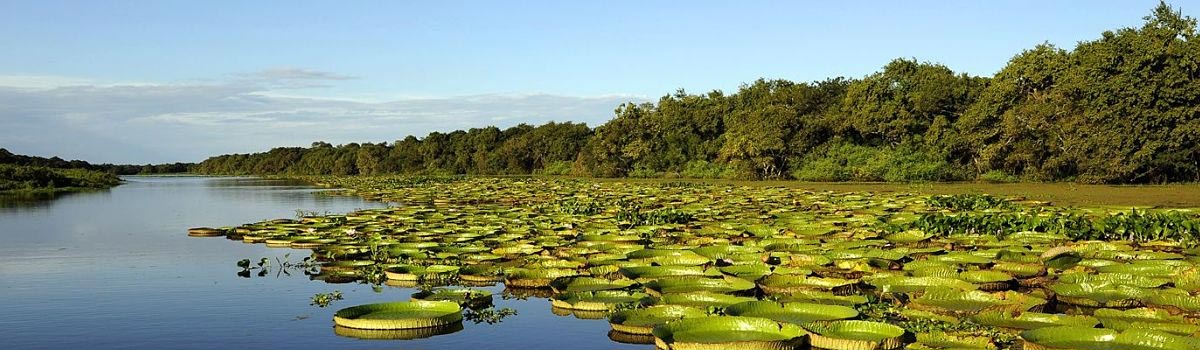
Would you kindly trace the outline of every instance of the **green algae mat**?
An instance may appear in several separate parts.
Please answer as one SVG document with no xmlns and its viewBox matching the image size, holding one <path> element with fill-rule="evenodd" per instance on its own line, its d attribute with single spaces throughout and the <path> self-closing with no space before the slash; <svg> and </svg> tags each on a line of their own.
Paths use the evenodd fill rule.
<svg viewBox="0 0 1200 350">
<path fill-rule="evenodd" d="M 320 269 L 313 278 L 331 283 L 354 282 L 424 288 L 409 301 L 353 306 L 337 313 L 336 333 L 356 337 L 408 339 L 461 330 L 462 307 L 490 304 L 490 293 L 468 288 L 504 283 L 506 295 L 543 299 L 552 311 L 585 319 L 607 318 L 612 325 L 610 339 L 668 349 L 760 348 L 765 349 L 1200 349 L 1200 217 L 1193 209 L 1058 207 L 1045 202 L 978 194 L 926 195 L 898 192 L 844 192 L 714 183 L 600 181 L 528 178 L 417 177 L 313 179 L 351 194 L 394 204 L 389 208 L 271 220 L 232 227 L 191 229 L 192 237 L 217 237 L 274 247 L 310 250 Z"/>
</svg>

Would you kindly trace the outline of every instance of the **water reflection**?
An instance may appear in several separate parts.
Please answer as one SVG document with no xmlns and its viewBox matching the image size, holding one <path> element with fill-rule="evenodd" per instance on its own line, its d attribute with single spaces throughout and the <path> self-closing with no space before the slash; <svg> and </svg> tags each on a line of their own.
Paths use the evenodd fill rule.
<svg viewBox="0 0 1200 350">
<path fill-rule="evenodd" d="M 654 337 L 650 335 L 633 334 L 615 331 L 616 330 L 610 330 L 608 334 L 608 338 L 616 342 L 628 344 L 654 344 Z"/>
<path fill-rule="evenodd" d="M 464 329 L 463 322 L 457 322 L 449 325 L 412 329 L 380 330 L 371 330 L 350 328 L 341 326 L 335 326 L 334 333 L 340 336 L 359 339 L 370 340 L 408 340 L 425 338 L 454 333 Z"/>
<path fill-rule="evenodd" d="M 47 193 L 45 192 L 21 193 L 8 193 L 0 194 L 0 212 L 18 212 L 22 210 L 43 210 L 51 206 L 54 200 L 71 196 L 90 193 L 105 192 L 108 190 L 99 190 L 95 191 L 70 193 L 72 192 Z"/>
<path fill-rule="evenodd" d="M 466 322 L 462 330 L 426 337 L 392 334 L 384 339 L 408 339 L 391 345 L 374 340 L 383 335 L 340 336 L 330 331 L 333 312 L 342 307 L 377 302 L 408 300 L 418 285 L 372 286 L 361 271 L 317 272 L 307 269 L 279 269 L 288 252 L 296 261 L 311 251 L 232 242 L 226 239 L 187 237 L 187 228 L 233 226 L 264 220 L 295 217 L 296 211 L 344 213 L 360 208 L 381 207 L 385 204 L 352 197 L 313 195 L 326 190 L 308 188 L 294 182 L 248 178 L 167 177 L 127 177 L 125 183 L 108 191 L 73 193 L 50 198 L 0 199 L 0 271 L 1 349 L 126 349 L 131 348 L 186 349 L 241 348 L 264 349 L 307 349 L 396 347 L 422 349 L 501 348 L 542 349 L 610 349 L 618 347 L 607 337 L 608 323 L 603 320 L 563 320 L 547 311 L 549 290 L 504 290 L 499 284 L 482 283 L 478 286 L 504 298 L 493 298 L 494 307 L 471 312 L 485 320 L 489 309 L 495 314 L 508 307 L 518 313 L 494 324 Z M 322 309 L 310 305 L 314 294 L 341 291 L 345 299 Z M 248 270 L 238 266 L 240 259 L 248 259 L 253 267 L 264 257 L 270 258 L 270 268 Z M 316 283 L 309 278 L 342 284 Z M 456 285 L 476 284 L 460 280 Z"/>
</svg>

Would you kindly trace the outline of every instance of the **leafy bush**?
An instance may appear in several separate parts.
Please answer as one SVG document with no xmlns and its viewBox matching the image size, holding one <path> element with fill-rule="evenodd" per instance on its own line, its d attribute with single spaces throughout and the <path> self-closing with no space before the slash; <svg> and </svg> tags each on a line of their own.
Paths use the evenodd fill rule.
<svg viewBox="0 0 1200 350">
<path fill-rule="evenodd" d="M 908 182 L 946 181 L 960 178 L 959 171 L 949 164 L 939 152 L 930 152 L 915 145 L 903 145 L 896 147 L 872 147 L 843 141 L 830 143 L 820 147 L 802 159 L 792 172 L 793 178 L 806 181 L 873 181 Z"/>
<path fill-rule="evenodd" d="M 544 175 L 570 175 L 572 172 L 573 162 L 567 161 L 557 161 L 546 164 L 538 173 Z"/>
<path fill-rule="evenodd" d="M 23 166 L 0 164 L 0 191 L 27 190 L 47 190 L 77 188 L 106 188 L 118 185 L 121 181 L 117 176 L 109 173 L 79 169 L 60 169 L 32 166 Z"/>
<path fill-rule="evenodd" d="M 943 195 L 933 196 L 927 201 L 930 206 L 937 208 L 949 209 L 956 211 L 972 211 L 990 209 L 1014 209 L 1016 205 L 1004 198 L 983 194 L 956 194 L 954 195 Z"/>
<path fill-rule="evenodd" d="M 1013 183 L 1021 181 L 1018 177 L 1004 172 L 1000 170 L 989 170 L 979 176 L 979 180 L 987 182 L 998 183 Z"/>
<path fill-rule="evenodd" d="M 681 176 L 688 178 L 717 179 L 728 179 L 734 177 L 734 170 L 724 165 L 712 163 L 704 160 L 694 160 L 686 163 Z"/>
<path fill-rule="evenodd" d="M 965 212 L 952 214 L 936 213 L 923 213 L 915 220 L 898 224 L 884 224 L 880 229 L 886 232 L 900 232 L 908 230 L 919 230 L 938 236 L 946 236 L 959 234 L 972 235 L 991 235 L 1003 239 L 1010 234 L 1018 232 L 1039 232 L 1062 235 L 1073 241 L 1088 240 L 1121 241 L 1139 242 L 1164 241 L 1175 242 L 1187 247 L 1200 246 L 1200 216 L 1192 213 L 1176 211 L 1137 211 L 1113 213 L 1097 216 L 1093 216 L 1080 213 L 1027 210 L 995 213 L 983 213 Z"/>
<path fill-rule="evenodd" d="M 639 167 L 630 171 L 627 175 L 627 177 L 634 178 L 656 178 L 661 176 L 661 173 L 649 168 L 645 167 Z"/>
</svg>

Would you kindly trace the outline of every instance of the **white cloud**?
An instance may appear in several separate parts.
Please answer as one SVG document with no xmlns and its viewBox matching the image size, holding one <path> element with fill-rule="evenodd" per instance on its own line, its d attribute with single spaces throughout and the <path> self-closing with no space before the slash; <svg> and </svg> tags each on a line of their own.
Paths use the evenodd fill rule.
<svg viewBox="0 0 1200 350">
<path fill-rule="evenodd" d="M 7 76 L 0 76 L 0 87 L 21 88 L 42 89 L 65 86 L 89 84 L 89 80 L 68 77 L 56 76 L 30 75 L 11 75 Z"/>
<path fill-rule="evenodd" d="M 394 141 L 411 134 L 421 136 L 435 130 L 442 131 L 492 125 L 507 127 L 520 123 L 539 124 L 553 120 L 583 122 L 594 126 L 611 118 L 613 109 L 620 103 L 647 99 L 629 95 L 571 96 L 544 94 L 491 94 L 435 98 L 404 98 L 381 102 L 280 95 L 274 92 L 351 79 L 355 77 L 297 68 L 282 68 L 241 75 L 228 81 L 167 84 L 98 84 L 80 79 L 32 79 L 0 75 L 0 145 L 16 153 L 60 156 L 100 162 L 135 162 L 198 161 L 215 154 L 265 151 L 271 147 L 306 145 L 319 140 L 333 143 Z"/>
<path fill-rule="evenodd" d="M 357 77 L 328 72 L 290 67 L 276 68 L 268 69 L 245 75 L 246 77 L 276 80 L 346 80 L 357 79 Z"/>
</svg>

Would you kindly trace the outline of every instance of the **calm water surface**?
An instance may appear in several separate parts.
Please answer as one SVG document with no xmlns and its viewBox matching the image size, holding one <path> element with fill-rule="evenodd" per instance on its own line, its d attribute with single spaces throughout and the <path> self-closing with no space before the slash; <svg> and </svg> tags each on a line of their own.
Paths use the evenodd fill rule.
<svg viewBox="0 0 1200 350">
<path fill-rule="evenodd" d="M 278 249 L 215 238 L 187 238 L 186 228 L 198 226 L 230 226 L 267 219 L 296 217 L 296 210 L 337 213 L 386 205 L 349 197 L 316 194 L 317 189 L 286 181 L 249 178 L 164 177 L 128 177 L 125 184 L 106 191 L 70 194 L 50 199 L 22 199 L 0 196 L 0 349 L 128 349 L 132 348 L 195 349 L 233 348 L 248 349 L 652 349 L 651 345 L 624 345 L 607 339 L 608 324 L 603 320 L 585 320 L 553 315 L 547 299 L 507 300 L 500 298 L 502 287 L 492 287 L 496 306 L 516 309 L 519 313 L 495 325 L 466 323 L 464 331 L 417 340 L 362 340 L 335 336 L 331 319 L 335 309 L 370 302 L 407 300 L 413 289 L 384 287 L 380 292 L 365 284 L 324 284 L 298 272 L 247 278 L 237 276 L 239 259 L 280 258 L 291 252 L 293 262 L 309 254 L 307 250 Z M 308 305 L 313 294 L 340 291 L 346 298 L 325 309 Z"/>
</svg>

